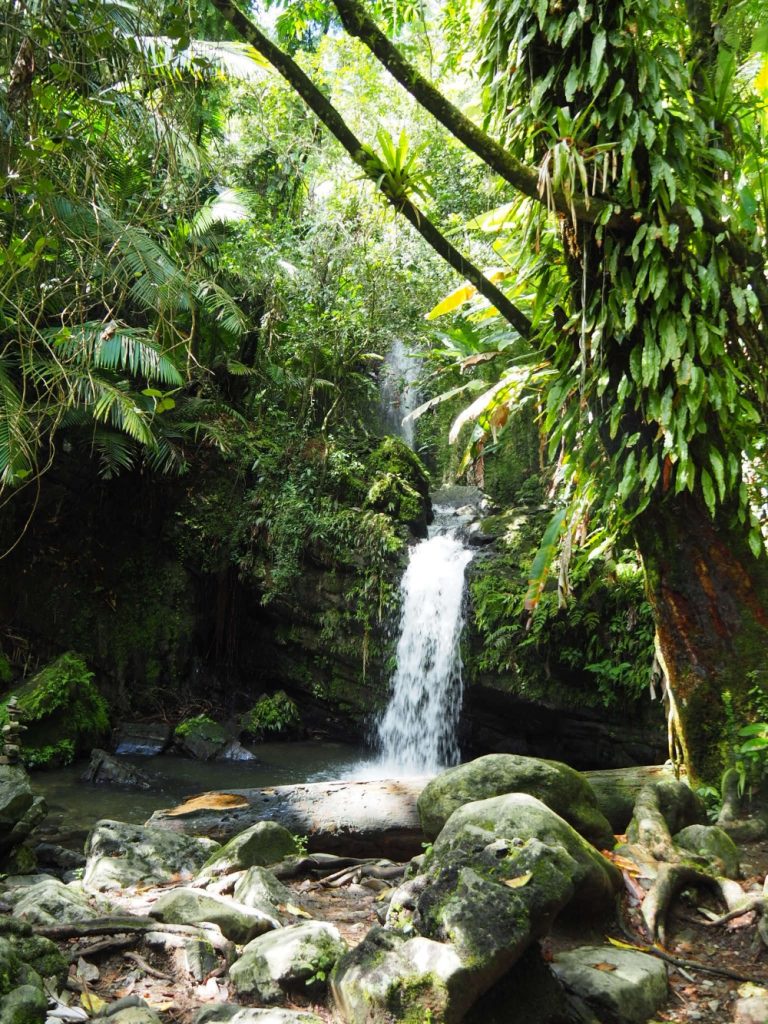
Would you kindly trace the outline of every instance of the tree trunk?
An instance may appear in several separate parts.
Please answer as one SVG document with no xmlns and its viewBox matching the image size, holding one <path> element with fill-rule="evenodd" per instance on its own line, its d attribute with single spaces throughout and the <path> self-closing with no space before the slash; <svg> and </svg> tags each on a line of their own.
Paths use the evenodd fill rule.
<svg viewBox="0 0 768 1024">
<path fill-rule="evenodd" d="M 745 531 L 722 511 L 714 521 L 700 500 L 686 492 L 654 505 L 636 521 L 635 536 L 645 566 L 648 597 L 652 607 L 657 630 L 658 648 L 666 669 L 676 723 L 675 734 L 691 778 L 718 782 L 728 758 L 729 748 L 724 700 L 731 700 L 736 726 L 746 723 L 748 712 L 758 710 L 750 690 L 757 687 L 760 695 L 768 693 L 768 558 L 755 559 L 746 541 Z"/>
</svg>

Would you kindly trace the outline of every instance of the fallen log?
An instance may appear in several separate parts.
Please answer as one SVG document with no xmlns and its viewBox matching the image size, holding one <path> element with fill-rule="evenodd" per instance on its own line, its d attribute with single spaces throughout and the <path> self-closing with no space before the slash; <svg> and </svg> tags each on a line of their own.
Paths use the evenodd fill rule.
<svg viewBox="0 0 768 1024">
<path fill-rule="evenodd" d="M 259 821 L 274 821 L 296 834 L 307 837 L 307 850 L 350 855 L 405 860 L 421 852 L 424 839 L 415 802 L 429 778 L 414 779 L 320 782 L 255 789 L 241 789 L 203 794 L 190 798 L 175 808 L 156 811 L 147 822 L 147 826 L 164 828 L 190 835 L 205 836 L 224 842 Z"/>
<path fill-rule="evenodd" d="M 618 769 L 590 770 L 582 772 L 594 790 L 600 810 L 608 819 L 616 833 L 624 833 L 632 817 L 635 801 L 641 789 L 648 784 L 663 780 L 672 780 L 676 777 L 671 767 L 666 765 L 632 766 Z"/>
</svg>

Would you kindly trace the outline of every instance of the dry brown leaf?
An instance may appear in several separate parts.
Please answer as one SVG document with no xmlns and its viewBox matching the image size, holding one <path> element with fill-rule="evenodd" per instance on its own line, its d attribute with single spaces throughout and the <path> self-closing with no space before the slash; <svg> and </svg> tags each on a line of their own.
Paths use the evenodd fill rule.
<svg viewBox="0 0 768 1024">
<path fill-rule="evenodd" d="M 526 885 L 530 880 L 532 876 L 531 871 L 511 879 L 505 880 L 504 883 L 507 887 L 514 888 L 520 888 Z"/>
<path fill-rule="evenodd" d="M 608 962 L 601 962 L 590 965 L 595 969 L 604 972 L 610 972 L 614 971 L 618 968 L 615 964 Z"/>
</svg>

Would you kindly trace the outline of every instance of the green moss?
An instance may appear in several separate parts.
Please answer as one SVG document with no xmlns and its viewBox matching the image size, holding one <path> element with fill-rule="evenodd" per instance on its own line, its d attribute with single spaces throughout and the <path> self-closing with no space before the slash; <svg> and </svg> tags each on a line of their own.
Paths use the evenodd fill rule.
<svg viewBox="0 0 768 1024">
<path fill-rule="evenodd" d="M 177 725 L 174 731 L 174 736 L 178 738 L 190 737 L 194 736 L 206 741 L 215 743 L 222 742 L 226 739 L 226 731 L 224 727 L 205 714 L 183 720 Z"/>
<path fill-rule="evenodd" d="M 14 691 L 22 714 L 22 722 L 28 728 L 24 736 L 23 752 L 28 764 L 35 765 L 69 762 L 78 754 L 86 752 L 103 739 L 109 728 L 108 706 L 93 682 L 93 675 L 80 655 L 67 651 Z M 2 720 L 7 721 L 6 707 L 10 694 L 2 706 Z"/>
</svg>

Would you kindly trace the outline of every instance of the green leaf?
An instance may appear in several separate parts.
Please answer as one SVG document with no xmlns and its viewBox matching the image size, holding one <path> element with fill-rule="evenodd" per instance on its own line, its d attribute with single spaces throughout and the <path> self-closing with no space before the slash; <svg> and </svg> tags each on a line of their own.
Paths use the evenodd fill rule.
<svg viewBox="0 0 768 1024">
<path fill-rule="evenodd" d="M 537 552 L 534 558 L 529 575 L 528 587 L 524 603 L 525 610 L 531 611 L 535 608 L 541 597 L 549 570 L 558 548 L 561 534 L 564 526 L 567 510 L 564 508 L 557 511 L 548 524 Z"/>
</svg>

